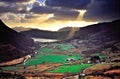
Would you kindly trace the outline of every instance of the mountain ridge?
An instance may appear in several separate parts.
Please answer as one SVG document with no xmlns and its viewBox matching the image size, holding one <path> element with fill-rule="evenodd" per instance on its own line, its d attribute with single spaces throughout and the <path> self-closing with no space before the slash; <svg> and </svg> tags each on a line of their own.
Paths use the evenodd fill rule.
<svg viewBox="0 0 120 79">
<path fill-rule="evenodd" d="M 91 25 L 84 27 L 79 28 L 81 27 L 66 27 L 62 28 L 57 31 L 48 31 L 36 29 L 31 29 L 26 31 L 22 31 L 21 33 L 26 35 L 27 36 L 33 37 L 36 38 L 43 38 L 54 39 L 65 40 L 74 38 L 78 38 L 76 37 L 79 36 L 79 34 L 82 35 L 82 34 L 85 35 L 89 33 L 87 32 L 92 33 L 99 32 L 99 31 L 104 29 L 102 28 L 109 29 L 109 27 L 102 27 L 99 26 L 103 26 L 107 24 L 109 26 L 110 24 L 108 23 L 113 23 L 111 22 L 102 22 L 104 23 L 100 23 Z M 113 22 L 115 22 L 120 21 L 118 20 L 114 21 Z M 81 31 L 82 31 L 81 33 L 77 33 Z M 119 23 L 116 24 L 119 25 Z M 113 28 L 112 26 L 111 28 Z"/>
<path fill-rule="evenodd" d="M 61 39 L 61 40 L 66 38 L 70 31 L 69 30 L 67 31 L 53 31 L 43 30 L 35 29 L 31 29 L 31 30 L 19 32 L 27 36 L 35 38 L 41 38 L 54 39 Z"/>
</svg>

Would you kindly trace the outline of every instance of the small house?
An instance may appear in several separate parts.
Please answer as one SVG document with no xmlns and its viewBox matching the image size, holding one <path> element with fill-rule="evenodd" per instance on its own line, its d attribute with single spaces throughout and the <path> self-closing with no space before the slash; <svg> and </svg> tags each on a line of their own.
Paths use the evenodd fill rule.
<svg viewBox="0 0 120 79">
<path fill-rule="evenodd" d="M 69 62 L 74 62 L 76 60 L 73 58 L 67 58 L 66 61 Z"/>
</svg>

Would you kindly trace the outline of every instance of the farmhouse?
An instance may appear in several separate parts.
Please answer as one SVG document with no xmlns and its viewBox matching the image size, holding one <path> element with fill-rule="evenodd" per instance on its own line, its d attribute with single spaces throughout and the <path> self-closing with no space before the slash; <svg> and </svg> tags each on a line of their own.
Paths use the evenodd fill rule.
<svg viewBox="0 0 120 79">
<path fill-rule="evenodd" d="M 73 58 L 67 58 L 66 61 L 71 62 L 75 61 L 75 59 Z"/>
</svg>

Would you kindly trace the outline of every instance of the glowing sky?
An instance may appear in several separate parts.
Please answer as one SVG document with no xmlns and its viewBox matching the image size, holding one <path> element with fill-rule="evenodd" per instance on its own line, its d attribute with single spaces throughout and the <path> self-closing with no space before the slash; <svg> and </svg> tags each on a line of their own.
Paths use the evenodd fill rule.
<svg viewBox="0 0 120 79">
<path fill-rule="evenodd" d="M 82 27 L 100 22 L 109 21 L 115 20 L 120 18 L 119 11 L 119 4 L 120 4 L 119 0 L 0 0 L 0 17 L 6 24 L 12 28 L 15 27 L 24 27 L 37 28 L 45 30 L 52 30 L 54 31 L 64 27 L 70 26 L 71 27 Z"/>
</svg>

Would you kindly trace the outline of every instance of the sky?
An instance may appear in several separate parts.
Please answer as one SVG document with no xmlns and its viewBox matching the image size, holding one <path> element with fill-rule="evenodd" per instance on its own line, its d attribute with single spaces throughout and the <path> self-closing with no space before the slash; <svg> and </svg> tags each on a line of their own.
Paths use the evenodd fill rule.
<svg viewBox="0 0 120 79">
<path fill-rule="evenodd" d="M 0 19 L 2 19 L 8 26 L 12 28 L 15 27 L 24 27 L 28 28 L 28 27 L 32 28 L 36 28 L 44 30 L 49 30 L 56 31 L 61 28 L 66 27 L 83 27 L 88 25 L 95 24 L 101 22 L 106 22 L 115 20 L 120 19 L 120 11 L 119 5 L 120 7 L 120 1 L 118 0 L 0 0 Z"/>
</svg>

